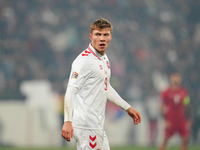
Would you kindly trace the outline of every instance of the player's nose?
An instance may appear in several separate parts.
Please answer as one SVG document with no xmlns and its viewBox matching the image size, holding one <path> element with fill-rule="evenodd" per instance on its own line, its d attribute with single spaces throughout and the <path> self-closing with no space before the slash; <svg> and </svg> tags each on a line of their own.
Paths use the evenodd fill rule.
<svg viewBox="0 0 200 150">
<path fill-rule="evenodd" d="M 100 42 L 105 41 L 105 37 L 104 36 L 100 36 L 100 41 L 102 41 Z"/>
</svg>

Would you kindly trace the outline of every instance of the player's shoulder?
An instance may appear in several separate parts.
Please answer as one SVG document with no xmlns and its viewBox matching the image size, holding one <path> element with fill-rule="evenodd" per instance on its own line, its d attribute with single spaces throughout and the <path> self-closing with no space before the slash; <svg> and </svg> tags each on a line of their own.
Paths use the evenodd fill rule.
<svg viewBox="0 0 200 150">
<path fill-rule="evenodd" d="M 167 95 L 170 91 L 170 87 L 168 87 L 164 89 L 161 93 L 162 97 L 163 96 Z"/>
<path fill-rule="evenodd" d="M 184 87 L 180 87 L 180 91 L 183 92 L 187 93 L 187 89 Z"/>
<path fill-rule="evenodd" d="M 86 50 L 83 50 L 79 56 L 84 59 L 85 58 L 89 57 L 91 55 L 91 51 L 88 50 L 88 49 L 84 49 Z"/>
<path fill-rule="evenodd" d="M 87 50 L 83 50 L 76 58 L 73 62 L 73 65 L 77 65 L 81 66 L 86 64 L 90 62 L 89 60 L 90 58 L 91 52 L 90 51 L 86 49 Z"/>
<path fill-rule="evenodd" d="M 162 92 L 162 93 L 166 93 L 170 91 L 172 89 L 170 87 L 166 87 Z"/>
</svg>

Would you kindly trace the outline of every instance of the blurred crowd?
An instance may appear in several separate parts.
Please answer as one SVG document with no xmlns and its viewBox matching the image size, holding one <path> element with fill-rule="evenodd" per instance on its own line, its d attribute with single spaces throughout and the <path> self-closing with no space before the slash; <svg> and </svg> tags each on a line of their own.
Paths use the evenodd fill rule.
<svg viewBox="0 0 200 150">
<path fill-rule="evenodd" d="M 130 101 L 135 101 L 139 100 L 145 102 L 149 96 L 158 95 L 160 90 L 156 88 L 154 79 L 157 72 L 162 76 L 168 76 L 171 71 L 176 70 L 180 71 L 183 77 L 183 84 L 189 91 L 193 104 L 194 115 L 199 115 L 200 105 L 200 38 L 200 10 L 199 12 L 200 2 L 195 0 L 135 0 L 131 1 L 125 0 L 89 0 L 85 1 L 77 0 L 8 0 L 4 1 L 0 1 L 0 100 L 18 99 L 22 100 L 26 98 L 20 91 L 20 85 L 24 80 L 47 79 L 52 83 L 54 91 L 63 94 L 65 90 L 70 70 L 71 64 L 75 57 L 83 50 L 87 48 L 89 41 L 89 25 L 95 20 L 101 17 L 108 19 L 113 25 L 113 38 L 110 46 L 108 50 L 108 54 L 112 68 L 112 84 L 122 97 Z"/>
</svg>

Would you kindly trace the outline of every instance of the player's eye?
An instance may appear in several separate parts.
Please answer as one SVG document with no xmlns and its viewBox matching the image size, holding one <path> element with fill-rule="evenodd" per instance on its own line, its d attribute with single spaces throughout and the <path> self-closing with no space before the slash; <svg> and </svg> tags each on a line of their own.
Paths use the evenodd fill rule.
<svg viewBox="0 0 200 150">
<path fill-rule="evenodd" d="M 109 36 L 108 32 L 107 34 L 104 34 L 104 36 Z"/>
<path fill-rule="evenodd" d="M 96 33 L 96 36 L 101 36 L 101 34 L 100 33 Z"/>
</svg>

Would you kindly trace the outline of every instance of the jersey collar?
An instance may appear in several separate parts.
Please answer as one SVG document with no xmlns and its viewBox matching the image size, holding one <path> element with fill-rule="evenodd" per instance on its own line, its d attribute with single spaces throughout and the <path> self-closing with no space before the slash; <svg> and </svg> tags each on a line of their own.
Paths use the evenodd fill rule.
<svg viewBox="0 0 200 150">
<path fill-rule="evenodd" d="M 91 44 L 89 44 L 88 49 L 92 54 L 100 60 L 102 59 L 99 57 L 102 57 L 101 54 L 100 54 L 93 48 Z"/>
</svg>

